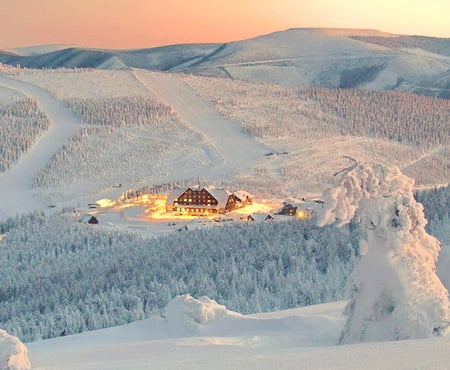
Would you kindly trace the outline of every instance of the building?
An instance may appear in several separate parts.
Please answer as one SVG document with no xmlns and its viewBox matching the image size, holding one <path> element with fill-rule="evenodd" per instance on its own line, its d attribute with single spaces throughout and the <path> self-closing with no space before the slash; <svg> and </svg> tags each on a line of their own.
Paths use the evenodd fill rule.
<svg viewBox="0 0 450 370">
<path fill-rule="evenodd" d="M 248 221 L 262 222 L 274 220 L 274 218 L 272 215 L 265 213 L 255 213 L 251 215 L 248 215 L 246 219 Z"/>
<path fill-rule="evenodd" d="M 218 213 L 223 214 L 244 206 L 250 202 L 251 202 L 250 196 L 240 197 L 235 194 L 224 189 L 215 189 L 197 186 L 191 186 L 193 187 L 179 189 L 172 191 L 169 195 L 166 202 L 166 212 L 176 212 L 187 213 L 195 215 L 204 215 Z"/>
<path fill-rule="evenodd" d="M 89 220 L 88 219 L 87 223 L 92 225 L 100 223 L 99 222 L 98 220 L 95 216 L 91 216 Z"/>
</svg>

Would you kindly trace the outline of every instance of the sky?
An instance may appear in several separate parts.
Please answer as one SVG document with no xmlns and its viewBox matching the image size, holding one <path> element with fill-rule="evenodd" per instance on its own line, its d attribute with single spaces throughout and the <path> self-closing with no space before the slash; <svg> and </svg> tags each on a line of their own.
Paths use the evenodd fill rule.
<svg viewBox="0 0 450 370">
<path fill-rule="evenodd" d="M 183 43 L 236 41 L 290 28 L 309 27 L 368 28 L 393 33 L 450 37 L 450 0 L 226 0 L 35 0 L 0 0 L 0 48 L 10 48 L 24 46 L 52 44 L 66 44 L 90 47 L 128 49 Z"/>
</svg>

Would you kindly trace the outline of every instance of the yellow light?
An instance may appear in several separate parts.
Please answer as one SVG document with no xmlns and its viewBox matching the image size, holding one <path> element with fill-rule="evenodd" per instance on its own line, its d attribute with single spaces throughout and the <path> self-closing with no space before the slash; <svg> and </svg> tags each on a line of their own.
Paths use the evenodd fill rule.
<svg viewBox="0 0 450 370">
<path fill-rule="evenodd" d="M 106 208 L 110 211 L 119 211 L 126 208 L 137 207 L 145 207 L 145 215 L 142 220 L 156 221 L 194 220 L 199 218 L 207 218 L 212 220 L 219 215 L 215 212 L 211 212 L 212 204 L 208 204 L 204 209 L 194 212 L 185 207 L 176 206 L 174 211 L 166 211 L 167 194 L 147 194 L 131 199 L 122 199 L 116 202 L 108 199 L 102 199 L 96 202 L 98 208 Z M 280 205 L 270 203 L 265 199 L 260 202 L 256 201 L 241 208 L 235 210 L 230 214 L 238 214 L 247 215 L 255 213 L 270 213 Z"/>
<path fill-rule="evenodd" d="M 97 201 L 96 204 L 97 206 L 102 208 L 107 207 L 111 207 L 115 205 L 115 201 L 110 200 L 110 199 L 105 198 Z"/>
</svg>

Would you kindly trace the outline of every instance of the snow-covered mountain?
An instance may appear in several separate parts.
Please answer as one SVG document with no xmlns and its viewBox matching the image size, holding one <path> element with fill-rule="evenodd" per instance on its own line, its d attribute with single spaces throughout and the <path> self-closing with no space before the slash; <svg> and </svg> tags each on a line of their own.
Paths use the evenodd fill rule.
<svg viewBox="0 0 450 370">
<path fill-rule="evenodd" d="M 448 174 L 450 159 L 448 129 L 450 100 L 394 92 L 347 89 L 302 88 L 239 80 L 271 78 L 287 85 L 291 76 L 325 82 L 354 87 L 383 88 L 381 83 L 404 71 L 413 77 L 397 87 L 406 90 L 418 75 L 446 65 L 448 57 L 440 41 L 414 41 L 420 49 L 404 54 L 405 40 L 384 44 L 396 36 L 361 30 L 291 30 L 226 45 L 194 45 L 125 52 L 71 49 L 20 59 L 72 66 L 94 64 L 98 69 L 35 70 L 0 66 L 0 147 L 5 168 L 0 174 L 0 262 L 6 272 L 0 276 L 0 307 L 8 333 L 28 341 L 30 360 L 36 369 L 199 369 L 206 368 L 309 369 L 445 369 L 450 361 L 448 346 L 450 336 L 409 341 L 336 346 L 346 320 L 342 312 L 345 302 L 250 316 L 236 314 L 282 309 L 343 298 L 342 290 L 352 264 L 363 254 L 366 261 L 353 275 L 355 287 L 367 286 L 362 278 L 375 275 L 373 288 L 383 294 L 369 307 L 367 294 L 357 308 L 346 312 L 366 323 L 384 320 L 384 327 L 398 334 L 398 326 L 389 325 L 391 316 L 412 327 L 402 314 L 404 300 L 425 316 L 436 311 L 429 308 L 431 290 L 423 284 L 425 294 L 415 295 L 414 280 L 405 285 L 403 277 L 413 270 L 420 279 L 430 275 L 416 266 L 422 255 L 432 273 L 439 248 L 436 240 L 422 248 L 413 248 L 414 241 L 427 239 L 421 206 L 412 201 L 412 180 L 407 180 L 407 195 L 397 189 L 403 178 L 388 170 L 352 172 L 358 163 L 398 166 L 423 187 L 448 186 L 429 193 L 430 228 L 444 243 L 437 273 L 448 288 L 449 233 Z M 163 189 L 196 181 L 249 190 L 263 200 L 333 205 L 330 219 L 348 222 L 357 202 L 367 239 L 355 224 L 339 233 L 331 226 L 318 230 L 311 219 L 280 223 L 209 222 L 212 229 L 185 221 L 149 221 L 146 204 L 120 204 L 116 210 L 101 207 L 134 193 L 139 203 L 144 189 Z M 227 78 L 162 73 L 128 68 L 131 63 L 144 62 L 149 66 L 212 75 L 224 74 Z M 393 340 L 445 334 L 440 315 L 448 312 L 444 307 L 436 320 L 424 320 L 427 330 L 424 336 L 395 335 Z M 367 275 L 367 259 L 378 253 L 394 258 L 381 266 L 397 267 L 398 276 L 376 267 Z M 322 191 L 344 173 L 353 175 L 332 192 L 337 197 L 322 197 Z M 77 335 L 72 334 L 142 319 L 152 312 L 156 317 L 129 325 Z M 156 315 L 169 300 L 182 293 L 194 294 L 198 300 L 186 295 L 169 302 L 163 318 Z M 10 361 L 11 347 L 0 345 L 0 360 Z M 101 220 L 99 226 L 85 225 L 83 220 L 93 213 Z M 411 54 L 431 66 L 427 69 L 408 60 Z M 389 340 L 393 337 L 366 335 L 357 340 Z M 448 68 L 438 76 L 442 86 L 448 86 Z M 443 305 L 448 302 L 444 287 L 440 289 Z M 378 289 L 380 280 L 395 290 Z M 380 240 L 397 253 L 379 248 Z M 206 294 L 229 309 L 199 295 Z M 296 252 L 305 252 L 306 258 L 296 258 Z M 349 168 L 348 157 L 358 159 Z M 39 120 L 39 130 L 29 129 Z"/>
<path fill-rule="evenodd" d="M 131 50 L 125 51 L 117 50 L 91 49 L 72 47 L 45 53 L 35 54 L 27 52 L 34 49 L 32 48 L 25 50 L 28 54 L 22 55 L 0 55 L 0 62 L 15 65 L 19 64 L 26 67 L 33 68 L 57 68 L 61 67 L 76 68 L 123 69 L 132 68 L 141 68 L 153 70 L 168 70 L 172 68 L 197 62 L 214 52 L 221 45 L 217 44 L 189 44 L 187 45 L 177 45 L 146 49 Z"/>
<path fill-rule="evenodd" d="M 22 56 L 32 56 L 50 53 L 53 52 L 70 48 L 70 47 L 74 47 L 73 45 L 63 44 L 47 44 L 45 45 L 40 45 L 21 47 L 14 48 L 13 51 L 18 54 Z"/>
<path fill-rule="evenodd" d="M 373 30 L 343 29 L 290 29 L 250 39 L 222 44 L 189 44 L 128 51 L 72 48 L 31 56 L 0 55 L 0 62 L 34 68 L 81 67 L 112 69 L 141 68 L 155 70 L 188 72 L 197 74 L 291 85 L 352 88 L 363 88 L 379 90 L 393 90 L 413 92 L 425 95 L 449 97 L 450 39 L 419 36 L 405 36 L 389 34 Z"/>
</svg>

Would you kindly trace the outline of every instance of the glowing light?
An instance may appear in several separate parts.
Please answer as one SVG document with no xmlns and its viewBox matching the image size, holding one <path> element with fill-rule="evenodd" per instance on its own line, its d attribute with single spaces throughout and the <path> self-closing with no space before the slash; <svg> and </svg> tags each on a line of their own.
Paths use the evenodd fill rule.
<svg viewBox="0 0 450 370">
<path fill-rule="evenodd" d="M 306 211 L 300 210 L 302 211 L 297 211 L 295 215 L 296 217 L 300 219 L 304 219 L 308 217 L 308 212 Z"/>
<path fill-rule="evenodd" d="M 115 205 L 116 202 L 106 198 L 105 198 L 97 201 L 96 204 L 97 206 L 103 208 L 107 207 L 111 207 Z"/>
<path fill-rule="evenodd" d="M 108 209 L 108 211 L 119 211 L 127 208 L 136 207 L 145 207 L 145 216 L 141 219 L 151 221 L 169 221 L 204 219 L 212 220 L 223 215 L 205 210 L 201 212 L 190 212 L 183 210 L 169 213 L 166 209 L 167 194 L 149 194 L 130 199 L 115 201 L 108 199 L 101 199 L 95 203 L 99 208 Z M 253 200 L 252 204 L 249 204 L 244 207 L 235 210 L 229 213 L 231 215 L 247 215 L 255 213 L 270 213 L 280 205 L 276 204 L 272 204 L 265 199 L 258 201 Z"/>
<path fill-rule="evenodd" d="M 245 215 L 256 213 L 269 213 L 278 208 L 280 206 L 272 204 L 271 204 L 264 200 L 261 203 L 254 200 L 253 200 L 252 204 L 250 204 L 242 208 L 236 209 L 238 210 L 233 211 L 233 213 L 242 214 L 247 214 Z"/>
</svg>

